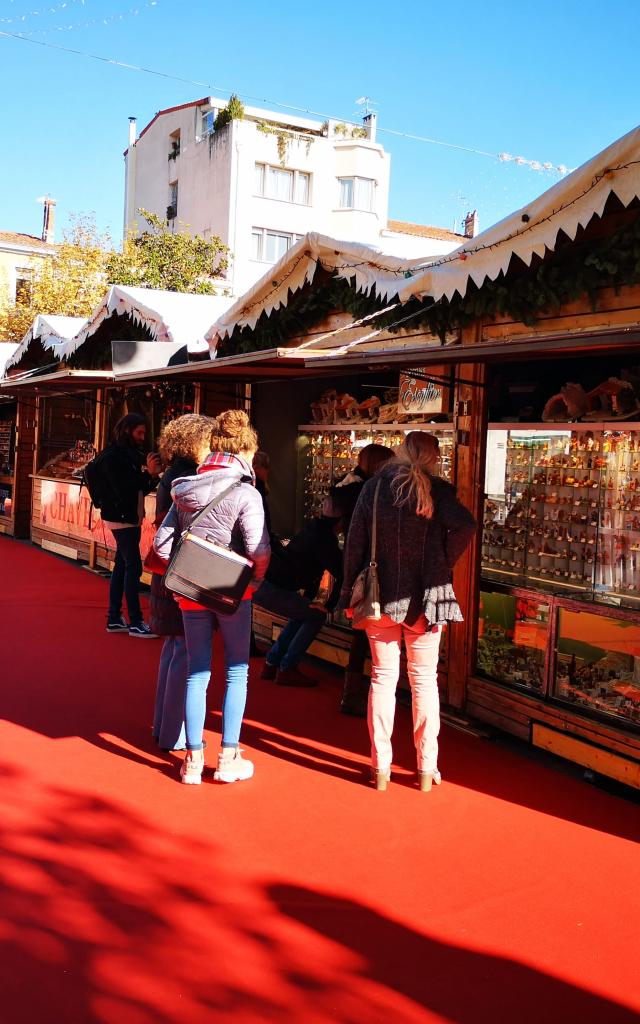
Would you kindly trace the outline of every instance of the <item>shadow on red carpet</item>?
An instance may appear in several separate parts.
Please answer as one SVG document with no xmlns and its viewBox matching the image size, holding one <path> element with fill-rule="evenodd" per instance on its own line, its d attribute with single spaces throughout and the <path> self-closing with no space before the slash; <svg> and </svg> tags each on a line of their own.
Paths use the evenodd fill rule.
<svg viewBox="0 0 640 1024">
<path fill-rule="evenodd" d="M 240 1022 L 304 1022 L 310 1024 L 437 1024 L 483 1024 L 498 1020 L 523 1024 L 582 1022 L 586 1024 L 631 1024 L 638 1019 L 630 1009 L 512 960 L 438 941 L 360 903 L 301 885 L 239 881 L 230 874 L 217 847 L 207 840 L 178 835 L 128 811 L 122 804 L 60 786 L 35 786 L 31 775 L 7 765 L 0 771 L 0 873 L 4 880 L 0 942 L 0 978 L 4 1024 L 206 1024 L 227 1018 Z"/>
</svg>

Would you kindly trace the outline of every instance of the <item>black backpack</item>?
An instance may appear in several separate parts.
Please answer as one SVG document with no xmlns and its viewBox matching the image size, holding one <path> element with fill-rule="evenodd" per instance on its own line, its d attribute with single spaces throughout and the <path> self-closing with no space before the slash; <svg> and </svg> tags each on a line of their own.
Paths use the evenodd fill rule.
<svg viewBox="0 0 640 1024">
<path fill-rule="evenodd" d="M 106 497 L 110 494 L 112 489 L 108 479 L 104 471 L 104 465 L 105 461 L 108 456 L 108 449 L 105 449 L 96 456 L 89 462 L 85 466 L 82 473 L 82 484 L 88 491 L 93 507 L 100 509 Z"/>
</svg>

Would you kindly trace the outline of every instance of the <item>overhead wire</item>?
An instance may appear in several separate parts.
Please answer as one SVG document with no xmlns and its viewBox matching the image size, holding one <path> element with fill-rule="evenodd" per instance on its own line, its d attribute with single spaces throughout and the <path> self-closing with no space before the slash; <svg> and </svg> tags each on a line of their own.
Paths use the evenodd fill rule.
<svg viewBox="0 0 640 1024">
<path fill-rule="evenodd" d="M 26 34 L 0 30 L 0 37 L 6 37 L 94 60 L 128 70 L 146 74 L 223 93 L 230 93 L 234 91 L 227 87 L 204 81 L 187 78 L 155 69 L 135 64 L 46 41 L 35 39 Z M 380 126 L 377 131 L 398 137 L 461 151 L 503 162 L 514 162 L 520 166 L 526 166 L 536 171 L 552 171 L 562 176 L 571 170 L 563 164 L 554 165 L 547 161 L 530 160 L 521 156 L 514 157 L 505 152 L 496 153 L 468 146 L 465 146 Z M 334 116 L 314 110 L 243 92 L 238 92 L 239 97 L 257 102 L 269 104 L 278 108 L 327 120 L 337 120 Z"/>
</svg>

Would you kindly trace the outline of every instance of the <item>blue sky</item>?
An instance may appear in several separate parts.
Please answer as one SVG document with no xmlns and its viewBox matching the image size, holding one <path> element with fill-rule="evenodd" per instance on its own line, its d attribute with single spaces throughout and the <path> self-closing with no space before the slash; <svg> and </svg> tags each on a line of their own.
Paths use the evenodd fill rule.
<svg viewBox="0 0 640 1024">
<path fill-rule="evenodd" d="M 386 3 L 326 0 L 322 5 L 280 0 L 271 4 L 247 0 L 225 5 L 199 0 L 87 0 L 0 0 L 0 30 L 36 33 L 31 38 L 210 83 L 215 93 L 233 90 L 242 95 L 293 104 L 345 119 L 356 119 L 355 99 L 366 94 L 376 101 L 380 126 L 494 153 L 503 152 L 574 168 L 640 121 L 637 51 L 640 6 L 636 0 L 509 0 Z M 123 151 L 127 143 L 128 115 L 137 115 L 139 130 L 159 109 L 207 95 L 208 89 L 140 73 L 0 36 L 0 88 L 4 142 L 0 164 L 0 229 L 40 234 L 42 212 L 35 199 L 48 191 L 58 201 L 59 221 L 64 225 L 70 213 L 95 212 L 98 225 L 120 240 L 123 196 Z M 378 137 L 392 155 L 390 217 L 449 227 L 470 208 L 477 206 L 484 229 L 558 181 L 557 176 L 468 153 L 382 134 Z"/>
</svg>

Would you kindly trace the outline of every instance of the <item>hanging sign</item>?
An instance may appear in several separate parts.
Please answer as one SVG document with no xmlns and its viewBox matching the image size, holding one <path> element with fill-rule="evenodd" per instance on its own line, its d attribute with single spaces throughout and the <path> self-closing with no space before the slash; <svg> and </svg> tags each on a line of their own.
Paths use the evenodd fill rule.
<svg viewBox="0 0 640 1024">
<path fill-rule="evenodd" d="M 41 497 L 39 523 L 40 527 L 49 531 L 86 541 L 95 541 L 113 550 L 116 546 L 112 531 L 106 527 L 97 510 L 91 510 L 91 500 L 87 490 L 78 483 L 60 480 L 43 480 L 41 482 Z M 145 497 L 145 515 L 142 523 L 141 554 L 144 559 L 153 541 L 154 530 L 153 523 L 155 512 L 155 494 L 150 494 Z"/>
<path fill-rule="evenodd" d="M 46 530 L 89 541 L 93 539 L 90 520 L 91 500 L 86 488 L 81 489 L 79 484 L 56 480 L 41 480 L 40 526 Z"/>
<path fill-rule="evenodd" d="M 425 380 L 412 376 L 412 371 L 410 370 L 400 375 L 399 394 L 399 412 L 410 415 L 419 415 L 425 418 L 435 414 L 441 414 L 446 411 L 445 407 L 446 401 L 445 393 L 447 389 L 444 385 L 433 381 Z M 442 372 L 441 368 L 433 371 L 435 376 Z"/>
</svg>

